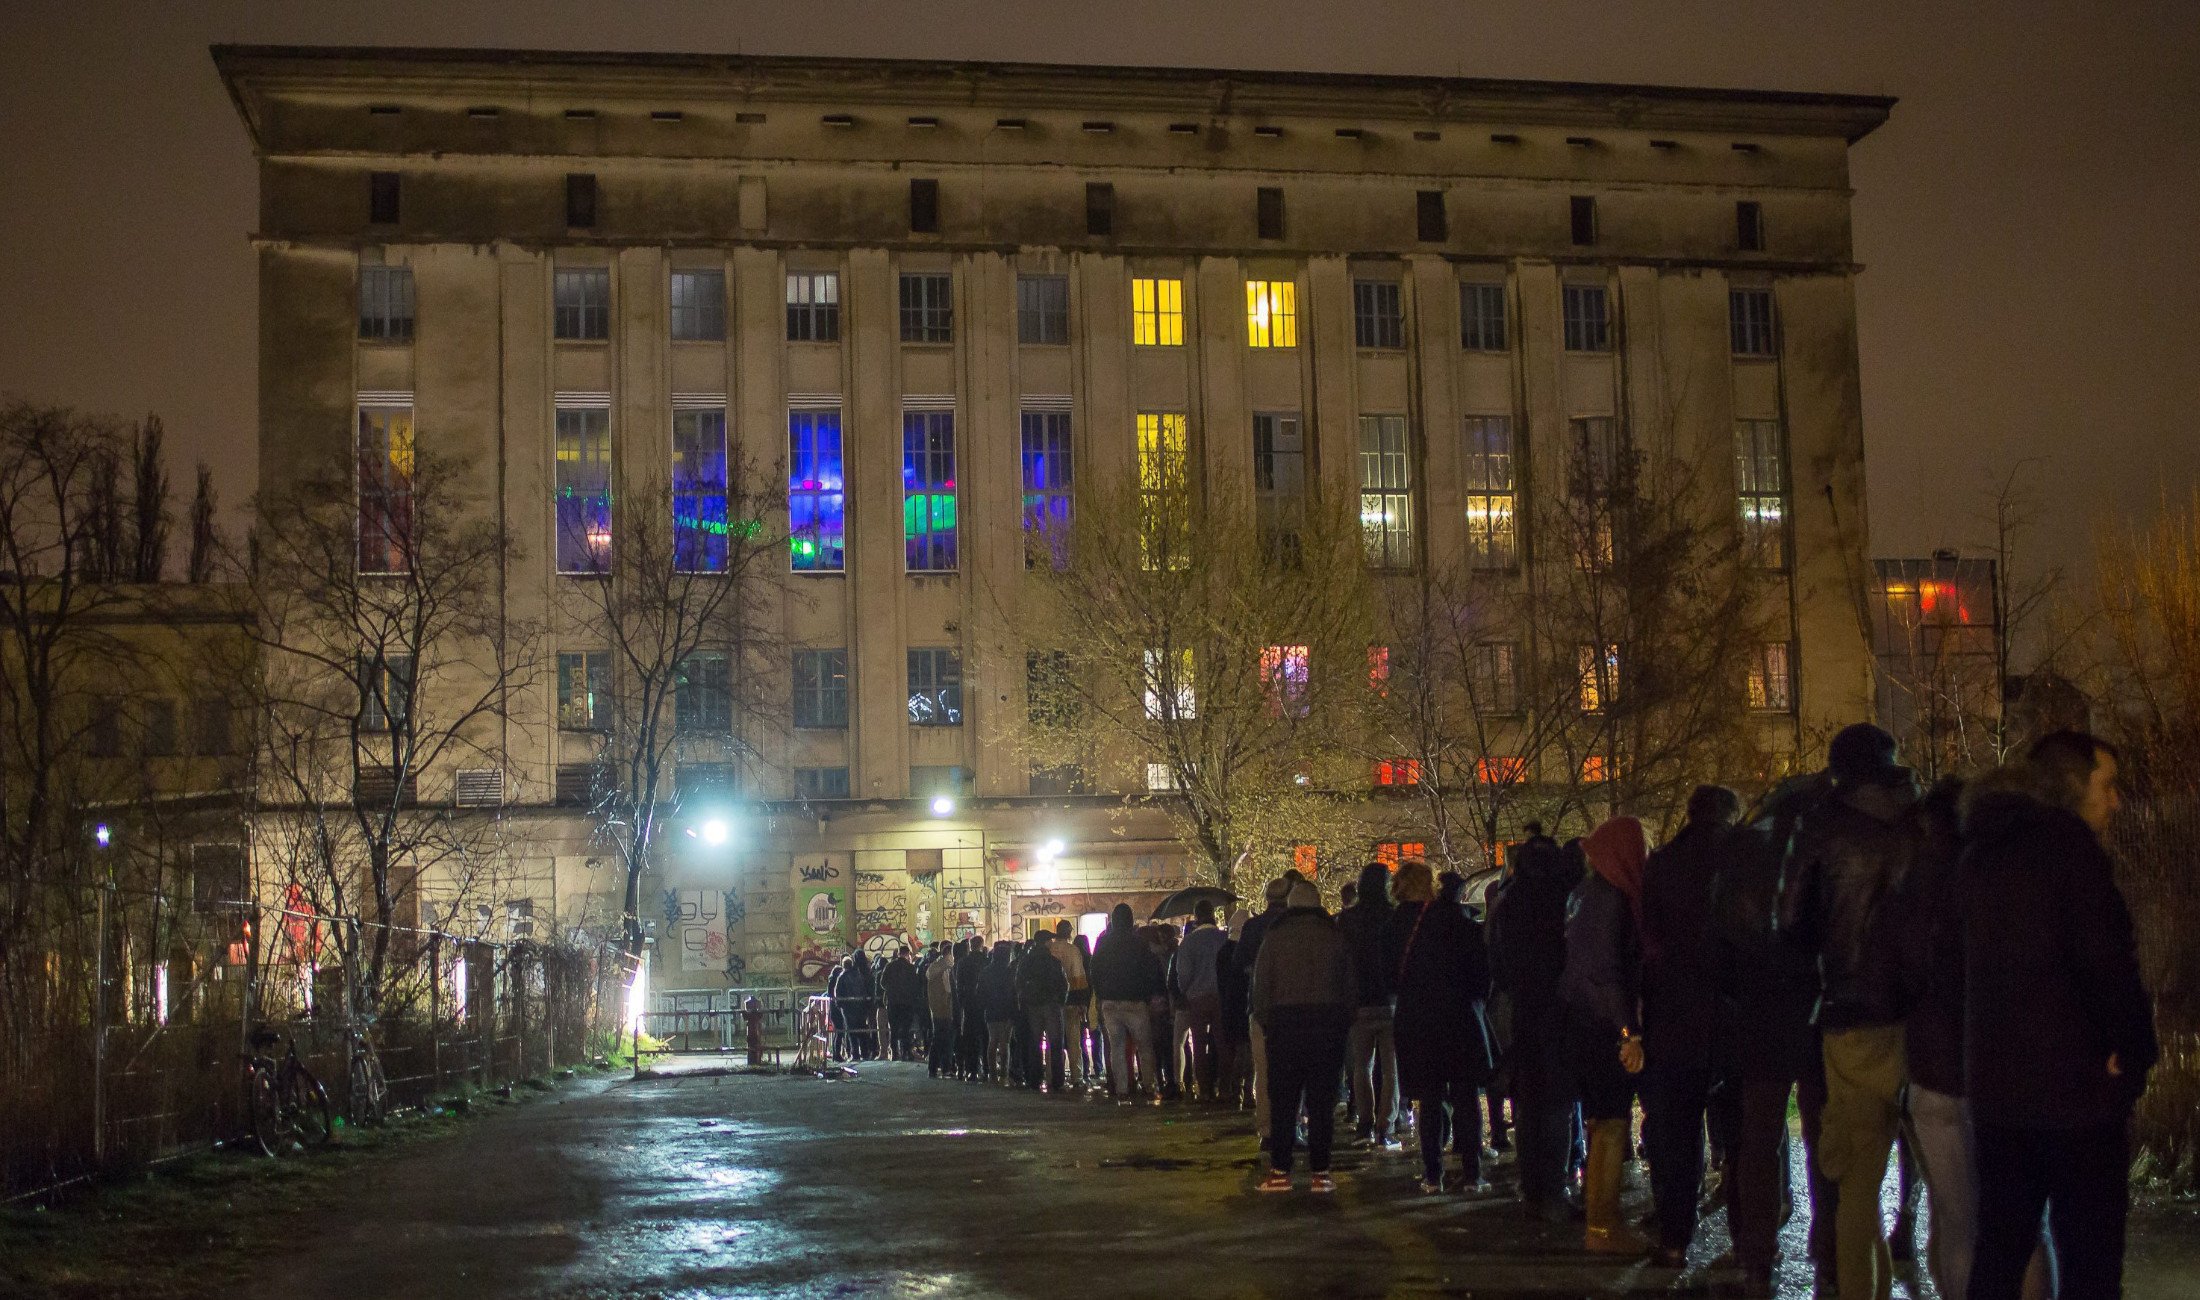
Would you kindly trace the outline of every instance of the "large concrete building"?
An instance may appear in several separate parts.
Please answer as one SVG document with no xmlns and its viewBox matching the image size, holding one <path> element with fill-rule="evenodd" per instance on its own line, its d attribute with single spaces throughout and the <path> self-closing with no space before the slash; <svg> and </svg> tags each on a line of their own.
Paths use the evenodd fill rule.
<svg viewBox="0 0 2200 1300">
<path fill-rule="evenodd" d="M 1023 582 L 1027 499 L 1131 472 L 1140 418 L 1178 422 L 1207 482 L 1267 483 L 1280 455 L 1326 490 L 1359 494 L 1385 566 L 1406 571 L 1472 550 L 1504 560 L 1521 495 L 1557 490 L 1540 471 L 1586 430 L 1658 423 L 1771 549 L 1790 628 L 1750 691 L 1791 745 L 1870 712 L 1872 672 L 1847 150 L 1887 117 L 1890 100 L 1846 95 L 1231 71 L 674 55 L 222 47 L 214 55 L 260 159 L 260 476 L 265 491 L 355 448 L 370 466 L 416 436 L 494 464 L 496 505 L 524 548 L 500 587 L 513 617 L 548 620 L 560 652 L 586 653 L 585 631 L 558 623 L 560 585 L 583 581 L 637 467 L 723 463 L 727 440 L 786 466 L 796 544 L 785 568 L 790 728 L 770 770 L 744 774 L 759 809 L 726 862 L 668 858 L 649 885 L 661 980 L 702 986 L 812 979 L 842 945 L 1012 929 L 1184 884 L 1187 864 L 1158 813 L 1114 795 L 1049 795 L 1016 753 L 988 741 L 989 712 L 1018 708 L 1023 670 L 982 633 Z M 617 890 L 578 812 L 557 807 L 558 771 L 586 758 L 589 736 L 561 728 L 558 673 L 548 662 L 514 706 L 502 815 L 527 826 L 550 906 L 569 914 Z M 449 802 L 453 773 L 428 773 L 420 797 Z M 936 816 L 929 796 L 952 788 L 961 802 Z"/>
</svg>

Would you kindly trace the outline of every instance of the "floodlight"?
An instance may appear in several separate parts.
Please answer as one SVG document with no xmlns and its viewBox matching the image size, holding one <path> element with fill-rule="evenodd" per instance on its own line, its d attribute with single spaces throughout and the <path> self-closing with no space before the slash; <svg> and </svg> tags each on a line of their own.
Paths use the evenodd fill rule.
<svg viewBox="0 0 2200 1300">
<path fill-rule="evenodd" d="M 930 807 L 933 815 L 942 817 L 950 815 L 955 811 L 956 806 L 955 799 L 945 794 L 936 796 L 931 800 Z"/>
<path fill-rule="evenodd" d="M 700 826 L 701 839 L 707 844 L 717 846 L 725 844 L 730 836 L 730 827 L 725 819 L 713 817 L 703 821 Z"/>
</svg>

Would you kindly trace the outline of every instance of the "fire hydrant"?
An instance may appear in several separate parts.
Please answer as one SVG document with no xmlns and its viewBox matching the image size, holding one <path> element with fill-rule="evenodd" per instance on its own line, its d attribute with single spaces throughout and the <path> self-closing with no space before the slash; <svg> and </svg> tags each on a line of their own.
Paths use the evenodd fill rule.
<svg viewBox="0 0 2200 1300">
<path fill-rule="evenodd" d="M 749 1066 L 762 1066 L 764 1049 L 763 1038 L 763 1009 L 760 1000 L 752 995 L 745 1000 L 742 1013 L 745 1023 L 746 1043 Z"/>
</svg>

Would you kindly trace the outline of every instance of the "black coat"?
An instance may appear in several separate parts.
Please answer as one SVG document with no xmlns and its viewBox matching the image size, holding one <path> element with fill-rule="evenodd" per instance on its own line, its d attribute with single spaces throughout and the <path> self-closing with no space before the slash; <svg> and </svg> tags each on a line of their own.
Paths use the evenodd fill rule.
<svg viewBox="0 0 2200 1300">
<path fill-rule="evenodd" d="M 1642 995 L 1646 1055 L 1662 1067 L 1709 1067 L 1717 1018 L 1718 989 L 1710 944 L 1712 888 L 1719 869 L 1735 847 L 1737 831 L 1712 824 L 1692 824 L 1648 857 L 1643 884 L 1642 920 L 1644 959 Z"/>
<path fill-rule="evenodd" d="M 1059 961 L 1051 952 L 1052 945 L 1035 945 L 1025 951 L 1017 964 L 1015 978 L 1019 1003 L 1026 1012 L 1066 1004 L 1069 991 L 1067 977 Z"/>
<path fill-rule="evenodd" d="M 1165 969 L 1162 962 L 1134 928 L 1118 928 L 1111 924 L 1102 934 L 1093 954 L 1089 968 L 1089 980 L 1096 998 L 1102 1001 L 1146 1001 L 1165 993 Z"/>
<path fill-rule="evenodd" d="M 1976 1123 L 2026 1128 L 2065 1129 L 2119 1123 L 2127 1117 L 2159 1055 L 2149 996 L 2141 981 L 2131 916 L 2113 880 L 2111 861 L 2088 826 L 2073 814 L 2041 803 L 2026 793 L 1983 785 L 1968 805 L 1964 828 L 1969 841 L 1960 866 L 1965 940 L 1964 1039 L 1966 1088 Z M 2110 1055 L 2120 1058 L 2121 1075 L 2108 1074 Z"/>
<path fill-rule="evenodd" d="M 1896 899 L 1902 955 L 1898 1008 L 1905 1017 L 1905 1050 L 1909 1077 L 1914 1084 L 1951 1096 L 1964 1095 L 1964 943 L 1960 861 L 1962 846 L 1952 783 L 1929 794 L 1921 809 L 1926 832 L 1919 852 L 1909 868 Z"/>
<path fill-rule="evenodd" d="M 1719 996 L 1714 1055 L 1722 1070 L 1746 1077 L 1785 1080 L 1813 1077 L 1822 1069 L 1819 1034 L 1811 1021 L 1820 986 L 1815 958 L 1781 938 L 1775 927 L 1781 874 L 1781 854 L 1774 841 L 1780 827 L 1769 823 L 1738 829 L 1713 884 L 1710 925 L 1713 976 Z"/>
<path fill-rule="evenodd" d="M 926 999 L 923 973 L 904 957 L 898 957 L 885 966 L 880 982 L 886 1004 L 890 1007 L 903 1007 L 914 1008 L 923 1004 Z"/>
<path fill-rule="evenodd" d="M 1799 817 L 1783 871 L 1779 912 L 1780 928 L 1790 941 L 1817 957 L 1822 985 L 1816 1021 L 1823 1031 L 1899 1023 L 1900 927 L 1889 901 L 1899 892 L 1903 874 L 1924 838 L 1915 780 L 1907 768 L 1891 767 L 1869 779 L 1843 779 Z"/>
<path fill-rule="evenodd" d="M 1019 1011 L 1015 973 L 1016 962 L 997 946 L 986 965 L 980 980 L 979 995 L 983 1018 L 990 1022 L 1014 1021 Z"/>
<path fill-rule="evenodd" d="M 1359 1006 L 1380 1006 L 1388 1004 L 1393 994 L 1390 984 L 1392 969 L 1383 958 L 1384 935 L 1395 910 L 1387 900 L 1378 896 L 1372 899 L 1363 897 L 1337 915 L 1336 921 L 1353 958 Z"/>
<path fill-rule="evenodd" d="M 1429 1095 L 1436 1087 L 1453 1081 L 1470 1087 L 1486 1085 L 1492 1070 L 1491 1036 L 1485 1019 L 1484 1002 L 1489 990 L 1489 965 L 1481 924 L 1469 918 L 1454 897 L 1426 904 L 1406 903 L 1394 909 L 1384 932 L 1383 957 L 1396 998 L 1395 1038 L 1401 1090 L 1411 1097 Z"/>
<path fill-rule="evenodd" d="M 1559 1002 L 1558 989 L 1566 958 L 1565 935 L 1567 899 L 1583 877 L 1583 863 L 1548 838 L 1540 837 L 1515 847 L 1512 875 L 1491 905 L 1488 943 L 1494 987 L 1510 1001 L 1515 1040 L 1535 1040 L 1546 1031 L 1554 1032 Z"/>
</svg>

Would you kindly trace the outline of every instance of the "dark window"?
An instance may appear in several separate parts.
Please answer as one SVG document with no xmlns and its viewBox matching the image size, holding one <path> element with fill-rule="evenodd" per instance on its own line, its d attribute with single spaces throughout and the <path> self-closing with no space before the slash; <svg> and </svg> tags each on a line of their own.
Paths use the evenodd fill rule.
<svg viewBox="0 0 2200 1300">
<path fill-rule="evenodd" d="M 91 702 L 87 721 L 86 744 L 88 754 L 93 757 L 112 758 L 121 756 L 121 705 L 118 699 L 111 697 L 101 697 Z"/>
<path fill-rule="evenodd" d="M 1284 238 L 1284 198 L 1282 189 L 1274 187 L 1259 187 L 1257 191 L 1257 231 L 1259 239 L 1278 240 Z"/>
<path fill-rule="evenodd" d="M 1027 652 L 1027 719 L 1038 727 L 1067 727 L 1081 716 L 1080 697 L 1071 676 L 1071 667 L 1066 651 Z"/>
<path fill-rule="evenodd" d="M 194 751 L 201 756 L 225 757 L 234 754 L 233 722 L 231 704 L 220 696 L 207 696 L 196 699 L 192 707 L 193 715 Z"/>
<path fill-rule="evenodd" d="M 676 800 L 684 807 L 699 807 L 708 802 L 720 802 L 737 797 L 739 786 L 735 765 L 729 762 L 679 762 L 674 765 L 673 780 Z"/>
<path fill-rule="evenodd" d="M 1263 549 L 1272 562 L 1293 565 L 1299 560 L 1306 481 L 1306 461 L 1302 419 L 1297 412 L 1287 413 L 1257 413 L 1253 416 L 1254 472 L 1258 521 Z"/>
<path fill-rule="evenodd" d="M 179 754 L 178 716 L 175 701 L 164 698 L 147 700 L 145 708 L 145 754 L 150 757 L 167 757 Z"/>
<path fill-rule="evenodd" d="M 1444 193 L 1440 191 L 1418 191 L 1416 198 L 1416 216 L 1417 238 L 1423 242 L 1444 242 L 1449 236 Z"/>
<path fill-rule="evenodd" d="M 1396 282 L 1361 280 L 1353 283 L 1355 339 L 1356 347 L 1364 349 L 1398 349 L 1404 347 L 1401 286 Z"/>
<path fill-rule="evenodd" d="M 1047 767 L 1033 767 L 1029 775 L 1029 793 L 1036 796 L 1067 796 L 1088 795 L 1093 792 L 1083 769 L 1075 764 Z"/>
<path fill-rule="evenodd" d="M 404 731 L 409 721 L 410 702 L 414 687 L 414 656 L 362 653 L 357 660 L 361 694 L 360 730 L 373 733 Z"/>
<path fill-rule="evenodd" d="M 606 651 L 563 652 L 558 655 L 557 701 L 556 706 L 557 724 L 561 730 L 594 731 L 605 729 L 609 719 L 610 656 Z"/>
<path fill-rule="evenodd" d="M 558 764 L 555 772 L 553 798 L 556 804 L 562 806 L 586 806 L 595 802 L 601 786 L 602 769 L 594 762 Z"/>
<path fill-rule="evenodd" d="M 910 769 L 910 790 L 913 798 L 928 799 L 941 795 L 966 796 L 971 793 L 973 782 L 970 769 L 954 765 L 913 765 Z"/>
<path fill-rule="evenodd" d="M 909 183 L 909 222 L 912 233 L 937 233 L 939 226 L 939 182 L 934 179 L 912 179 Z"/>
<path fill-rule="evenodd" d="M 799 271 L 787 273 L 787 340 L 805 342 L 834 342 L 838 339 L 839 305 L 837 272 L 814 272 Z"/>
<path fill-rule="evenodd" d="M 1095 182 L 1086 184 L 1086 225 L 1088 236 L 1108 237 L 1112 235 L 1115 200 L 1115 193 L 1113 184 Z"/>
<path fill-rule="evenodd" d="M 361 340 L 384 342 L 409 342 L 413 339 L 414 319 L 414 287 L 410 267 L 386 265 L 366 265 L 359 269 L 359 336 Z"/>
<path fill-rule="evenodd" d="M 1362 415 L 1360 419 L 1362 485 L 1360 513 L 1366 561 L 1371 569 L 1395 571 L 1411 570 L 1415 556 L 1412 476 L 1407 425 L 1403 415 Z"/>
<path fill-rule="evenodd" d="M 400 177 L 398 172 L 378 172 L 369 173 L 369 222 L 378 225 L 396 225 L 400 219 Z"/>
<path fill-rule="evenodd" d="M 554 274 L 554 338 L 567 341 L 594 341 L 608 339 L 610 280 L 608 268 L 557 269 Z"/>
<path fill-rule="evenodd" d="M 725 337 L 725 283 L 723 270 L 686 270 L 673 272 L 671 278 L 670 333 L 675 341 L 723 341 Z"/>
<path fill-rule="evenodd" d="M 1037 345 L 1066 345 L 1069 341 L 1069 295 L 1067 278 L 1062 276 L 1019 276 L 1017 285 L 1018 301 L 1018 343 Z"/>
<path fill-rule="evenodd" d="M 1573 352 L 1605 352 L 1610 350 L 1610 328 L 1606 287 L 1599 285 L 1579 285 L 1569 284 L 1562 287 L 1564 349 Z"/>
<path fill-rule="evenodd" d="M 807 728 L 845 728 L 848 724 L 849 702 L 848 664 L 847 650 L 841 649 L 795 651 L 793 666 L 794 726 Z"/>
<path fill-rule="evenodd" d="M 961 660 L 959 650 L 951 648 L 914 648 L 907 651 L 909 722 L 915 726 L 959 726 L 963 720 L 961 704 Z"/>
<path fill-rule="evenodd" d="M 589 229 L 595 227 L 597 220 L 597 183 L 594 174 L 572 173 L 565 177 L 566 227 L 574 229 Z"/>
<path fill-rule="evenodd" d="M 1570 200 L 1570 223 L 1571 243 L 1576 246 L 1592 246 L 1598 242 L 1598 219 L 1596 201 L 1592 196 L 1572 196 Z"/>
<path fill-rule="evenodd" d="M 1048 556 L 1054 569 L 1067 566 L 1072 508 L 1073 469 L 1069 411 L 1040 411 L 1024 410 L 1020 415 L 1027 567 L 1034 565 L 1040 555 Z"/>
<path fill-rule="evenodd" d="M 846 766 L 795 768 L 796 795 L 807 800 L 848 799 L 851 791 L 850 772 Z"/>
<path fill-rule="evenodd" d="M 675 722 L 677 731 L 684 734 L 729 732 L 732 725 L 730 658 L 725 652 L 697 652 L 685 656 L 677 666 L 675 681 Z"/>
<path fill-rule="evenodd" d="M 250 904 L 245 855 L 241 846 L 200 844 L 191 847 L 193 909 L 200 913 L 212 913 Z"/>
<path fill-rule="evenodd" d="M 957 569 L 958 551 L 954 417 L 951 411 L 904 411 L 904 490 L 905 564 L 908 572 L 945 572 Z"/>
<path fill-rule="evenodd" d="M 1738 250 L 1752 252 L 1764 251 L 1765 237 L 1762 207 L 1758 201 L 1743 200 L 1736 203 L 1736 229 Z"/>
<path fill-rule="evenodd" d="M 1461 291 L 1462 347 L 1468 350 L 1489 351 L 1505 351 L 1508 346 L 1507 317 L 1504 285 L 1481 283 L 1462 283 Z"/>
<path fill-rule="evenodd" d="M 950 275 L 933 273 L 900 275 L 900 338 L 903 343 L 944 344 L 952 341 L 952 281 Z"/>
<path fill-rule="evenodd" d="M 1772 293 L 1769 289 L 1732 289 L 1729 294 L 1731 347 L 1734 355 L 1746 357 L 1773 357 L 1777 352 Z"/>
</svg>

